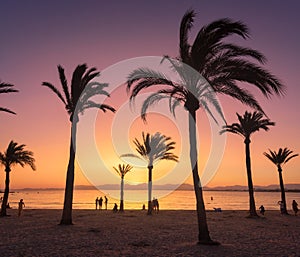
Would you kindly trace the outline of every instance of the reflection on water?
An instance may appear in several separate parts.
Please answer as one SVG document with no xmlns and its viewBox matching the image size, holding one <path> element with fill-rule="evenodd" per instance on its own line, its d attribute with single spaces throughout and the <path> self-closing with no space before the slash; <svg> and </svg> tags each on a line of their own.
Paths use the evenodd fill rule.
<svg viewBox="0 0 300 257">
<path fill-rule="evenodd" d="M 17 208 L 17 204 L 21 198 L 23 198 L 27 208 L 34 209 L 62 209 L 63 204 L 64 190 L 43 190 L 38 192 L 33 190 L 25 190 L 10 194 L 9 199 L 10 204 L 13 208 Z M 204 198 L 207 211 L 208 210 L 213 210 L 213 208 L 222 208 L 222 210 L 248 210 L 248 192 L 211 191 L 204 191 Z M 164 197 L 159 199 L 160 209 L 185 210 L 195 210 L 195 196 L 193 191 L 174 191 L 174 192 Z M 73 206 L 74 209 L 95 209 L 95 201 L 96 197 L 104 196 L 104 194 L 97 190 L 75 190 Z M 129 190 L 125 192 L 125 209 L 141 209 L 143 204 L 147 204 L 147 191 L 143 190 Z M 279 210 L 279 207 L 277 203 L 280 199 L 280 192 L 255 192 L 256 206 L 257 208 L 263 204 L 267 210 Z M 293 199 L 300 203 L 300 193 L 296 193 L 286 192 L 288 210 L 291 209 L 291 204 Z M 115 202 L 119 205 L 119 200 L 109 196 L 112 195 L 118 195 L 115 190 L 105 192 L 109 200 L 108 205 L 108 209 L 112 209 Z M 126 202 L 126 194 L 138 194 L 138 199 L 144 199 L 143 201 L 135 202 Z M 157 190 L 153 190 L 153 198 L 163 193 Z"/>
</svg>

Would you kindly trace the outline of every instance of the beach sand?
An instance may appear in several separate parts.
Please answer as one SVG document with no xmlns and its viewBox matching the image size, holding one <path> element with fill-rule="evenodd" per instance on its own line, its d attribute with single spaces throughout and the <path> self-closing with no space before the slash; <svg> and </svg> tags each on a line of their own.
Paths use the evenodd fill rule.
<svg viewBox="0 0 300 257">
<path fill-rule="evenodd" d="M 211 246 L 197 245 L 197 220 L 195 211 L 169 211 L 165 210 L 151 216 L 147 216 L 145 211 L 127 210 L 123 213 L 115 213 L 111 211 L 81 210 L 73 210 L 73 226 L 58 226 L 62 210 L 35 210 L 25 209 L 21 217 L 17 218 L 17 210 L 9 210 L 10 217 L 0 218 L 0 256 L 130 256 L 258 256 L 300 256 L 300 216 L 283 216 L 277 211 L 266 211 L 265 217 L 258 219 L 246 218 L 247 211 L 239 211 L 207 212 L 208 222 L 211 238 L 220 242 L 221 246 Z"/>
</svg>

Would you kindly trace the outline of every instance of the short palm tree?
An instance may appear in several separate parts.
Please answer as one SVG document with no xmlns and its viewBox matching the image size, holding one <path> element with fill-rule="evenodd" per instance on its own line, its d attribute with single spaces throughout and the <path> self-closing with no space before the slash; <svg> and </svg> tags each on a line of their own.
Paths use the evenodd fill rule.
<svg viewBox="0 0 300 257">
<path fill-rule="evenodd" d="M 128 165 L 122 164 L 124 165 L 119 164 L 118 168 L 114 167 L 113 167 L 116 172 L 118 173 L 121 178 L 120 198 L 120 207 L 119 211 L 122 212 L 124 211 L 124 178 L 127 173 L 131 171 L 133 167 L 131 165 L 127 164 Z"/>
<path fill-rule="evenodd" d="M 158 132 L 157 131 L 154 135 L 146 134 L 143 131 L 142 135 L 142 139 L 141 143 L 136 137 L 133 141 L 136 147 L 136 151 L 137 151 L 139 155 L 131 154 L 125 154 L 120 157 L 132 157 L 137 158 L 143 160 L 147 162 L 148 174 L 148 209 L 147 214 L 150 215 L 152 214 L 152 175 L 153 167 L 155 163 L 161 160 L 169 160 L 177 162 L 179 158 L 171 151 L 175 149 L 175 141 L 170 141 L 172 137 L 168 137 Z"/>
<path fill-rule="evenodd" d="M 33 152 L 24 149 L 25 145 L 24 144 L 20 145 L 13 141 L 11 141 L 8 146 L 5 152 L 4 153 L 0 153 L 0 164 L 2 164 L 5 168 L 6 177 L 5 180 L 5 187 L 3 199 L 2 203 L 0 216 L 5 216 L 7 215 L 6 210 L 9 195 L 10 175 L 11 170 L 12 166 L 19 164 L 23 167 L 28 164 L 34 171 L 36 169 L 35 164 L 35 160 L 33 157 Z"/>
<path fill-rule="evenodd" d="M 12 84 L 4 83 L 0 81 L 0 94 L 7 93 L 18 92 L 18 90 L 14 89 Z M 7 112 L 13 114 L 17 114 L 9 109 L 2 107 L 0 107 L 0 111 Z"/>
<path fill-rule="evenodd" d="M 249 203 L 250 217 L 258 217 L 256 210 L 255 204 L 253 184 L 252 177 L 251 166 L 250 145 L 251 141 L 250 139 L 252 134 L 261 129 L 268 131 L 270 126 L 274 126 L 276 124 L 268 119 L 263 119 L 263 114 L 256 111 L 252 113 L 246 111 L 243 116 L 237 114 L 238 119 L 239 123 L 234 123 L 230 125 L 225 125 L 221 131 L 220 130 L 220 134 L 228 132 L 239 135 L 244 138 L 245 147 L 246 161 L 246 167 L 248 183 L 249 197 Z"/>
<path fill-rule="evenodd" d="M 265 152 L 264 153 L 265 156 L 273 163 L 277 166 L 278 173 L 279 175 L 279 179 L 281 191 L 281 200 L 283 203 L 283 214 L 288 214 L 286 205 L 286 201 L 284 185 L 282 173 L 282 166 L 286 163 L 293 158 L 298 156 L 300 154 L 293 154 L 293 151 L 292 151 L 287 148 L 281 149 L 283 148 L 279 148 L 278 152 L 269 150 L 269 153 Z"/>
<path fill-rule="evenodd" d="M 103 89 L 109 85 L 92 82 L 90 81 L 100 74 L 95 67 L 89 69 L 85 63 L 77 66 L 73 74 L 70 87 L 69 89 L 64 70 L 59 64 L 58 69 L 60 80 L 64 94 L 64 97 L 61 93 L 55 86 L 48 82 L 43 82 L 42 85 L 51 89 L 64 104 L 70 119 L 71 125 L 71 136 L 69 160 L 67 171 L 63 211 L 60 224 L 67 225 L 72 224 L 72 205 L 73 199 L 74 177 L 74 167 L 76 148 L 75 150 L 76 143 L 75 141 L 77 128 L 77 124 L 79 121 L 79 113 L 83 113 L 86 109 L 93 108 L 98 108 L 105 112 L 108 110 L 113 112 L 116 110 L 109 105 L 99 104 L 89 99 L 96 95 L 110 95 Z"/>
<path fill-rule="evenodd" d="M 247 90 L 241 87 L 240 82 L 247 82 L 248 85 L 253 85 L 261 91 L 264 96 L 268 97 L 274 94 L 281 95 L 284 93 L 284 87 L 276 77 L 255 62 L 264 64 L 266 60 L 265 56 L 258 51 L 250 48 L 245 48 L 229 42 L 227 38 L 232 35 L 237 35 L 245 39 L 249 37 L 249 29 L 244 23 L 232 21 L 231 19 L 221 19 L 214 21 L 200 29 L 192 45 L 188 42 L 189 36 L 189 32 L 193 26 L 195 14 L 194 10 L 190 10 L 185 13 L 182 19 L 180 27 L 179 40 L 179 56 L 177 59 L 201 74 L 216 93 L 232 97 L 249 106 L 263 113 L 263 110 L 252 94 Z M 198 228 L 199 232 L 198 237 L 198 243 L 203 244 L 213 244 L 218 243 L 211 240 L 207 224 L 205 209 L 202 192 L 202 187 L 198 172 L 198 159 L 196 135 L 196 113 L 199 108 L 205 108 L 209 113 L 208 103 L 212 103 L 220 114 L 220 108 L 207 86 L 197 83 L 199 80 L 193 81 L 190 71 L 177 61 L 172 61 L 168 58 L 171 62 L 172 67 L 180 76 L 182 83 L 177 83 L 172 81 L 159 72 L 143 68 L 138 69 L 132 72 L 128 78 L 127 89 L 131 91 L 131 100 L 133 100 L 140 92 L 153 86 L 162 85 L 164 89 L 159 89 L 154 93 L 147 97 L 142 107 L 141 115 L 145 120 L 148 107 L 163 99 L 169 98 L 170 102 L 170 111 L 174 112 L 175 107 L 182 103 L 189 114 L 189 124 L 190 156 L 193 180 L 197 204 Z"/>
</svg>

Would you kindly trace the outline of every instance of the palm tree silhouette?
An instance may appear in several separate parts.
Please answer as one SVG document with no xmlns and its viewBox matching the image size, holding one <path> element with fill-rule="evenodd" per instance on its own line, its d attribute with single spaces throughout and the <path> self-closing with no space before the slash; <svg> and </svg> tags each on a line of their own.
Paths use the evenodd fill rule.
<svg viewBox="0 0 300 257">
<path fill-rule="evenodd" d="M 217 20 L 201 28 L 191 46 L 188 41 L 188 34 L 193 25 L 195 14 L 194 10 L 190 10 L 185 13 L 182 19 L 180 27 L 180 39 L 178 60 L 194 69 L 204 77 L 216 93 L 222 94 L 232 97 L 249 106 L 263 113 L 262 108 L 251 93 L 240 86 L 239 82 L 245 82 L 258 88 L 264 96 L 269 97 L 274 94 L 281 95 L 284 93 L 284 87 L 276 77 L 259 65 L 251 61 L 251 59 L 261 64 L 265 63 L 266 59 L 264 55 L 258 51 L 250 48 L 245 48 L 224 40 L 229 36 L 233 35 L 237 35 L 245 39 L 249 37 L 248 27 L 243 22 L 236 22 L 226 18 Z M 185 83 L 179 84 L 170 80 L 160 72 L 142 68 L 135 70 L 129 75 L 127 85 L 127 90 L 132 90 L 130 99 L 133 100 L 142 90 L 158 85 L 164 86 L 164 89 L 160 89 L 146 98 L 142 107 L 141 114 L 143 119 L 145 119 L 147 110 L 150 106 L 163 99 L 169 98 L 170 104 L 170 111 L 174 112 L 175 107 L 182 103 L 189 114 L 189 124 L 190 156 L 193 176 L 193 180 L 197 204 L 198 228 L 199 228 L 198 243 L 203 244 L 219 244 L 211 240 L 207 224 L 205 209 L 202 192 L 202 187 L 198 173 L 196 131 L 196 111 L 201 107 L 208 110 L 207 105 L 207 101 L 213 104 L 221 115 L 221 111 L 217 102 L 209 91 L 208 98 L 203 93 L 204 87 L 192 82 L 189 76 L 190 72 L 188 69 L 183 69 L 181 65 L 167 57 L 178 74 Z M 208 90 L 205 89 L 206 95 Z"/>
<path fill-rule="evenodd" d="M 17 92 L 19 91 L 11 87 L 15 86 L 14 85 L 6 83 L 0 81 L 0 94 L 7 93 Z M 2 107 L 0 107 L 0 111 L 7 112 L 13 114 L 17 114 L 9 109 Z"/>
<path fill-rule="evenodd" d="M 127 164 L 128 165 L 122 164 L 124 165 L 119 164 L 118 168 L 114 167 L 113 167 L 116 172 L 118 173 L 121 178 L 121 182 L 120 197 L 120 207 L 119 211 L 122 212 L 124 211 L 124 177 L 127 173 L 131 171 L 133 167 L 131 165 Z"/>
<path fill-rule="evenodd" d="M 287 148 L 281 149 L 283 148 L 279 148 L 278 152 L 269 150 L 269 153 L 265 152 L 263 154 L 273 163 L 277 166 L 278 173 L 279 175 L 279 179 L 281 191 L 281 200 L 283 203 L 283 208 L 282 213 L 284 214 L 288 214 L 286 205 L 286 201 L 284 185 L 282 173 L 282 166 L 286 163 L 293 158 L 298 156 L 300 154 L 293 154 L 293 151 L 292 151 Z"/>
<path fill-rule="evenodd" d="M 109 85 L 90 81 L 100 74 L 95 67 L 88 69 L 86 64 L 82 64 L 77 66 L 73 73 L 70 89 L 69 89 L 64 70 L 59 64 L 58 69 L 60 80 L 64 94 L 64 97 L 55 86 L 48 82 L 43 82 L 42 85 L 51 89 L 59 98 L 63 103 L 69 115 L 71 124 L 71 136 L 69 160 L 67 171 L 63 211 L 60 224 L 67 225 L 72 225 L 72 205 L 73 199 L 74 177 L 74 166 L 76 149 L 75 148 L 76 144 L 75 141 L 77 128 L 77 124 L 79 121 L 79 113 L 83 114 L 86 109 L 93 108 L 98 108 L 105 112 L 108 110 L 113 112 L 116 110 L 108 105 L 102 104 L 98 104 L 89 99 L 96 95 L 104 95 L 109 96 L 109 94 L 103 89 Z"/>
<path fill-rule="evenodd" d="M 36 170 L 35 164 L 35 160 L 33 157 L 33 152 L 25 150 L 24 151 L 25 146 L 24 144 L 20 145 L 19 146 L 17 142 L 11 141 L 8 146 L 5 152 L 4 153 L 0 153 L 0 164 L 2 164 L 5 168 L 6 177 L 5 180 L 5 187 L 3 199 L 2 203 L 0 216 L 7 216 L 6 209 L 6 208 L 8 201 L 9 194 L 10 174 L 12 166 L 19 164 L 23 167 L 28 164 L 33 170 Z"/>
<path fill-rule="evenodd" d="M 248 183 L 249 199 L 249 207 L 250 217 L 259 217 L 257 214 L 255 204 L 253 184 L 252 178 L 251 167 L 250 145 L 251 141 L 250 138 L 253 133 L 262 129 L 268 131 L 270 126 L 275 126 L 275 123 L 270 121 L 269 119 L 263 119 L 263 114 L 256 111 L 252 113 L 246 111 L 243 116 L 242 116 L 237 113 L 239 123 L 235 123 L 228 125 L 223 126 L 223 130 L 220 131 L 220 134 L 228 132 L 242 136 L 244 139 L 245 146 L 246 162 L 246 167 Z"/>
<path fill-rule="evenodd" d="M 168 137 L 158 132 L 157 131 L 154 135 L 146 134 L 142 131 L 142 143 L 136 137 L 133 141 L 136 147 L 136 151 L 137 151 L 139 155 L 131 154 L 124 154 L 120 157 L 132 157 L 137 158 L 143 160 L 147 162 L 148 174 L 148 209 L 147 214 L 150 215 L 152 214 L 152 173 L 153 167 L 155 163 L 161 160 L 169 160 L 177 162 L 179 158 L 171 151 L 175 149 L 175 141 L 170 141 L 172 137 Z"/>
</svg>

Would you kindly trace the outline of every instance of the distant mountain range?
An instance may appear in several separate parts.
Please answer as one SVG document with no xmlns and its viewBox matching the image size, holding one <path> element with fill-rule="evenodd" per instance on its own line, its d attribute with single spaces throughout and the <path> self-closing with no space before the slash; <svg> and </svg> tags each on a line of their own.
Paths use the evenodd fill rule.
<svg viewBox="0 0 300 257">
<path fill-rule="evenodd" d="M 189 184 L 173 185 L 175 184 L 167 184 L 163 185 L 153 185 L 153 190 L 175 190 L 173 189 L 184 191 L 190 191 L 194 190 L 193 185 Z M 248 191 L 248 186 L 234 185 L 232 186 L 228 186 L 206 187 L 203 188 L 204 191 Z M 260 191 L 266 191 L 275 192 L 280 191 L 279 185 L 269 185 L 267 186 L 254 186 L 255 191 L 259 192 Z M 147 190 L 147 183 L 143 183 L 138 185 L 132 185 L 126 184 L 125 187 L 126 190 Z M 101 190 L 119 190 L 121 185 L 115 184 L 104 184 L 106 185 L 101 185 L 97 187 Z M 292 192 L 300 192 L 300 184 L 285 184 L 285 190 Z M 22 189 L 14 189 L 11 191 L 28 190 L 40 190 L 38 191 L 47 190 L 61 190 L 64 188 L 24 188 Z M 80 190 L 92 190 L 97 188 L 91 185 L 90 185 L 79 185 L 74 188 Z"/>
</svg>

